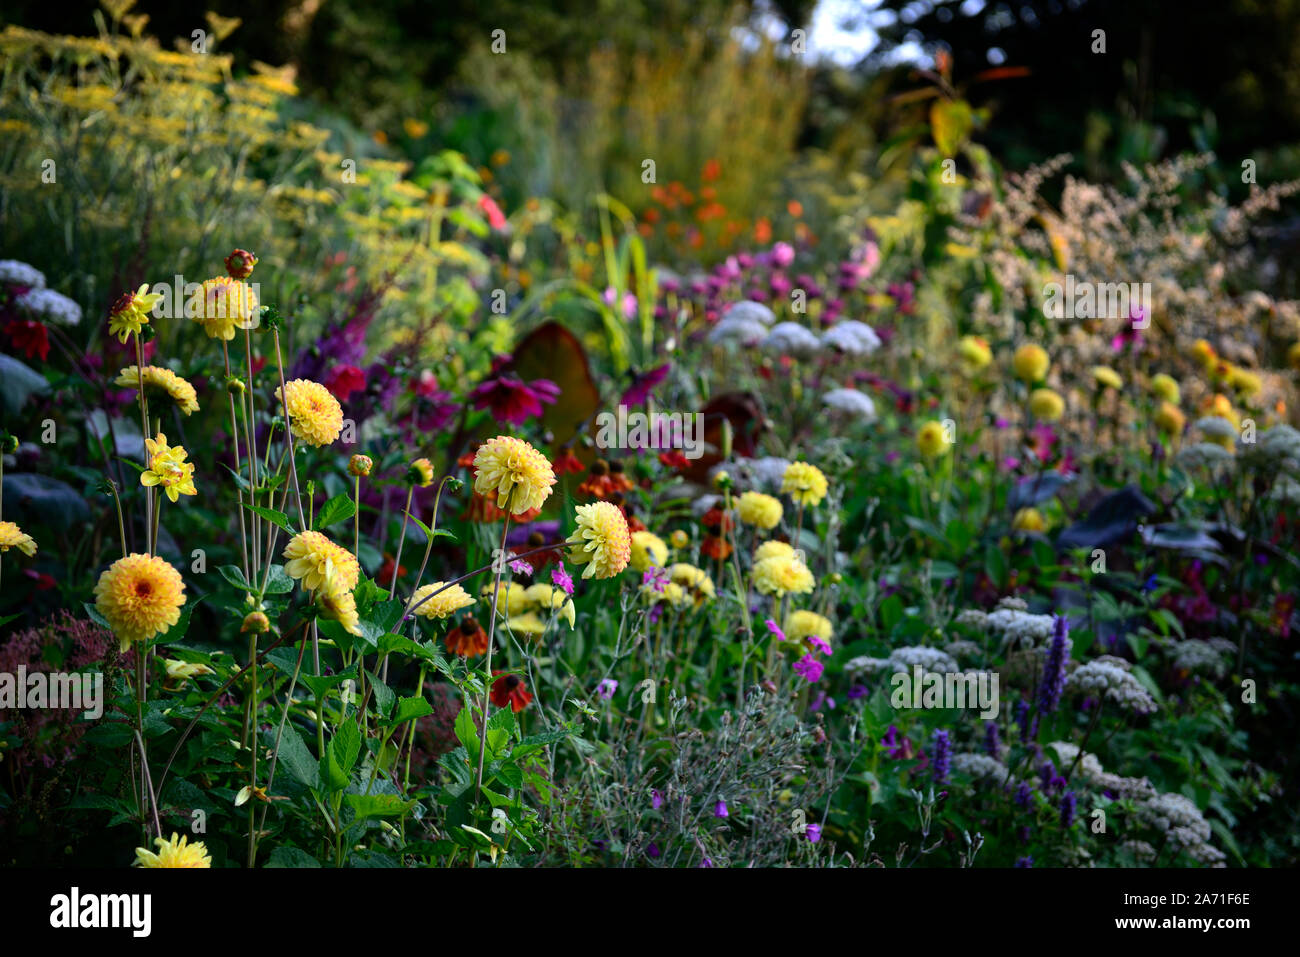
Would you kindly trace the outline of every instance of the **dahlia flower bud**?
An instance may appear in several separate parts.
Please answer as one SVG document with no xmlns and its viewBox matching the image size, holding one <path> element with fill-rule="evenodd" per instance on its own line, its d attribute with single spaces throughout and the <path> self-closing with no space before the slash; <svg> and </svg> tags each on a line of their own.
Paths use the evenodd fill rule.
<svg viewBox="0 0 1300 957">
<path fill-rule="evenodd" d="M 348 470 L 349 474 L 355 477 L 368 477 L 371 473 L 373 466 L 373 460 L 368 456 L 360 454 L 352 455 L 349 461 Z"/>
<path fill-rule="evenodd" d="M 242 249 L 235 249 L 224 261 L 227 271 L 231 278 L 240 280 L 247 279 L 253 272 L 255 267 L 259 260 L 254 254 Z"/>
<path fill-rule="evenodd" d="M 254 611 L 246 616 L 240 628 L 240 633 L 254 633 L 259 634 L 266 633 L 270 628 L 270 623 L 266 614 L 261 611 Z"/>
</svg>

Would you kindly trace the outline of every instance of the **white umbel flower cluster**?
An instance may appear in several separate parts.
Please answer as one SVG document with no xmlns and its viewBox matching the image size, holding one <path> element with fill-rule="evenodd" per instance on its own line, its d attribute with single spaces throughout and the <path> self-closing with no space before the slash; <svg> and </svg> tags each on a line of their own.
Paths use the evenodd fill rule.
<svg viewBox="0 0 1300 957">
<path fill-rule="evenodd" d="M 776 324 L 762 342 L 762 348 L 766 351 L 799 359 L 809 358 L 817 352 L 820 344 L 817 336 L 805 327 L 795 322 L 786 321 Z"/>
<path fill-rule="evenodd" d="M 1202 673 L 1221 678 L 1226 672 L 1227 668 L 1225 652 L 1234 650 L 1230 643 L 1220 639 L 1205 640 L 1197 639 L 1186 639 L 1176 643 L 1173 647 L 1172 661 L 1175 668 L 1191 673 Z"/>
<path fill-rule="evenodd" d="M 862 656 L 849 660 L 845 666 L 847 672 L 852 675 L 872 675 L 887 671 L 891 673 L 903 672 L 910 673 L 914 664 L 920 664 L 924 672 L 948 673 L 961 671 L 956 661 L 943 650 L 923 646 L 913 646 L 893 650 L 888 658 L 877 658 L 869 656 Z"/>
<path fill-rule="evenodd" d="M 1011 608 L 999 608 L 987 616 L 985 625 L 988 630 L 1002 636 L 1003 642 L 1013 647 L 1031 646 L 1044 643 L 1052 637 L 1054 630 L 1054 616 L 1033 614 L 1025 611 Z"/>
<path fill-rule="evenodd" d="M 858 390 L 850 388 L 838 388 L 823 394 L 823 404 L 833 409 L 847 413 L 866 423 L 871 423 L 876 421 L 877 416 L 874 404 L 870 397 Z"/>
<path fill-rule="evenodd" d="M 1167 841 L 1171 848 L 1185 853 L 1197 863 L 1212 867 L 1225 865 L 1225 854 L 1210 845 L 1211 827 L 1196 804 L 1184 796 L 1173 793 L 1160 793 L 1138 806 L 1138 818 L 1145 824 L 1167 835 Z"/>
<path fill-rule="evenodd" d="M 741 317 L 733 318 L 728 315 L 719 320 L 708 333 L 707 341 L 713 344 L 734 343 L 746 347 L 754 347 L 764 340 L 768 333 L 767 327 L 757 320 Z"/>
<path fill-rule="evenodd" d="M 776 320 L 775 314 L 767 305 L 751 300 L 742 300 L 733 304 L 723 313 L 722 321 L 728 320 L 758 322 L 765 326 L 772 326 Z"/>
<path fill-rule="evenodd" d="M 1092 753 L 1086 751 L 1078 766 L 1078 772 L 1084 782 L 1094 789 L 1101 791 L 1109 790 L 1118 797 L 1144 800 L 1156 797 L 1157 791 L 1147 778 L 1131 778 L 1105 771 L 1098 758 Z M 1079 749 L 1077 745 L 1063 741 L 1055 741 L 1048 745 L 1057 752 L 1059 765 L 1063 768 L 1071 768 L 1078 757 Z"/>
<path fill-rule="evenodd" d="M 1151 695 L 1130 672 L 1109 661 L 1095 660 L 1082 665 L 1073 671 L 1066 680 L 1066 689 L 1076 691 L 1112 701 L 1121 707 L 1137 714 L 1148 714 L 1157 710 L 1157 704 Z"/>
<path fill-rule="evenodd" d="M 35 289 L 44 288 L 46 284 L 45 276 L 41 271 L 26 263 L 17 260 L 7 259 L 0 261 L 0 284 L 9 284 L 25 286 Z"/>
<path fill-rule="evenodd" d="M 988 755 L 980 753 L 965 752 L 951 755 L 951 771 L 977 779 L 982 779 L 996 776 L 1000 779 L 1005 778 L 1007 770 L 1005 766 L 1000 762 Z"/>
<path fill-rule="evenodd" d="M 1219 416 L 1207 416 L 1199 419 L 1194 423 L 1194 427 L 1209 438 L 1220 439 L 1230 438 L 1235 441 L 1237 437 L 1237 430 L 1229 420 Z"/>
<path fill-rule="evenodd" d="M 82 319 L 82 308 L 72 299 L 56 291 L 46 288 L 34 288 L 14 301 L 19 307 L 39 317 L 48 323 L 65 326 L 76 326 Z"/>
<path fill-rule="evenodd" d="M 1231 463 L 1233 459 L 1233 454 L 1220 445 L 1205 442 L 1201 442 L 1184 447 L 1175 458 L 1177 464 L 1185 468 L 1211 468 L 1221 465 Z"/>
<path fill-rule="evenodd" d="M 1278 424 L 1258 434 L 1257 441 L 1251 446 L 1247 446 L 1244 455 L 1251 464 L 1262 470 L 1276 472 L 1300 474 L 1300 432 L 1287 424 Z"/>
<path fill-rule="evenodd" d="M 823 334 L 821 341 L 822 348 L 854 356 L 863 356 L 872 354 L 881 347 L 881 341 L 870 326 L 857 320 L 841 320 Z"/>
<path fill-rule="evenodd" d="M 721 469 L 726 471 L 744 487 L 771 494 L 778 494 L 786 470 L 791 463 L 788 459 L 772 456 L 755 458 L 739 458 L 731 463 L 724 464 Z"/>
</svg>

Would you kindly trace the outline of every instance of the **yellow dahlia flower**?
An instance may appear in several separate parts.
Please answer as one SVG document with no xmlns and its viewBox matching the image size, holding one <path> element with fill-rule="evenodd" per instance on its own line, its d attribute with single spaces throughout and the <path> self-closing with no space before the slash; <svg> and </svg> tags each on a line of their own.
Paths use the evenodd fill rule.
<svg viewBox="0 0 1300 957">
<path fill-rule="evenodd" d="M 672 532 L 670 536 L 670 541 L 674 549 L 682 549 L 686 548 L 690 541 L 689 535 L 682 529 L 677 529 Z"/>
<path fill-rule="evenodd" d="M 1194 358 L 1199 361 L 1203 368 L 1207 373 L 1217 365 L 1217 354 L 1212 345 L 1206 339 L 1197 339 L 1193 345 L 1191 350 Z"/>
<path fill-rule="evenodd" d="M 988 366 L 992 360 L 992 353 L 987 341 L 980 337 L 972 336 L 966 336 L 959 341 L 957 349 L 959 357 L 965 366 L 971 371 L 978 371 Z"/>
<path fill-rule="evenodd" d="M 680 585 L 671 581 L 663 584 L 662 592 L 650 583 L 643 584 L 640 589 L 642 593 L 651 604 L 667 603 L 678 608 L 682 607 L 689 603 L 690 599 L 685 589 Z"/>
<path fill-rule="evenodd" d="M 787 557 L 794 556 L 795 550 L 788 543 L 776 540 L 771 540 L 761 544 L 754 553 L 754 562 L 756 563 L 771 557 Z"/>
<path fill-rule="evenodd" d="M 582 578 L 609 578 L 620 573 L 627 566 L 631 552 L 631 540 L 626 520 L 619 508 L 610 502 L 600 501 L 575 507 L 575 514 L 577 527 L 566 543 L 570 546 L 567 558 L 575 564 L 586 565 Z"/>
<path fill-rule="evenodd" d="M 149 868 L 211 868 L 211 859 L 203 842 L 188 843 L 188 836 L 179 836 L 174 831 L 169 841 L 157 836 L 153 842 L 158 849 L 156 853 L 143 848 L 136 848 L 134 866 Z"/>
<path fill-rule="evenodd" d="M 1206 416 L 1216 416 L 1225 419 L 1231 423 L 1234 429 L 1240 430 L 1241 424 L 1240 418 L 1227 397 L 1221 394 L 1216 394 L 1202 403 L 1202 410 Z"/>
<path fill-rule="evenodd" d="M 1161 432 L 1173 435 L 1181 435 L 1185 425 L 1185 417 L 1181 410 L 1171 402 L 1163 401 L 1155 413 L 1154 420 L 1157 427 Z"/>
<path fill-rule="evenodd" d="M 930 420 L 922 425 L 918 431 L 916 441 L 918 449 L 924 459 L 933 459 L 943 454 L 949 449 L 950 443 L 947 431 L 942 423 L 936 420 Z"/>
<path fill-rule="evenodd" d="M 639 572 L 645 572 L 651 565 L 662 567 L 667 563 L 668 551 L 666 544 L 659 537 L 648 531 L 638 531 L 631 534 L 631 550 L 629 562 L 630 567 Z"/>
<path fill-rule="evenodd" d="M 712 579 L 704 570 L 688 563 L 675 563 L 668 570 L 670 581 L 679 585 L 693 594 L 697 601 L 710 600 L 716 597 L 716 590 Z"/>
<path fill-rule="evenodd" d="M 761 594 L 782 596 L 793 593 L 807 593 L 812 591 L 815 585 L 815 579 L 805 564 L 796 555 L 768 557 L 756 563 L 753 569 L 755 587 Z"/>
<path fill-rule="evenodd" d="M 1180 401 L 1181 395 L 1179 383 L 1172 377 L 1164 373 L 1159 373 L 1150 380 L 1150 391 L 1157 397 L 1176 406 Z"/>
<path fill-rule="evenodd" d="M 200 663 L 185 662 L 173 659 L 164 659 L 164 664 L 166 676 L 165 683 L 172 687 L 178 687 L 186 682 L 189 678 L 214 674 L 214 670 L 208 666 Z"/>
<path fill-rule="evenodd" d="M 149 468 L 141 473 L 141 484 L 146 487 L 160 486 L 171 502 L 176 502 L 179 495 L 196 495 L 197 491 L 193 481 L 194 465 L 186 461 L 187 452 L 182 446 L 168 447 L 166 434 L 159 432 L 156 439 L 147 438 L 145 442 L 149 456 Z"/>
<path fill-rule="evenodd" d="M 1047 388 L 1039 388 L 1032 392 L 1029 401 L 1030 410 L 1036 418 L 1045 421 L 1057 421 L 1063 416 L 1065 409 L 1064 399 L 1055 391 Z"/>
<path fill-rule="evenodd" d="M 1112 368 L 1105 366 L 1094 366 L 1091 373 L 1094 381 L 1100 386 L 1120 390 L 1123 386 L 1123 381 L 1119 374 Z"/>
<path fill-rule="evenodd" d="M 184 584 L 180 573 L 161 557 L 132 553 L 118 560 L 102 573 L 95 587 L 96 608 L 119 639 L 121 652 L 125 652 L 131 643 L 145 641 L 177 624 L 185 598 Z"/>
<path fill-rule="evenodd" d="M 312 591 L 322 590 L 351 592 L 356 586 L 359 579 L 359 567 L 355 558 L 348 550 L 334 543 L 319 531 L 307 531 L 294 536 L 284 550 L 285 570 L 290 577 L 301 581 L 304 587 Z"/>
<path fill-rule="evenodd" d="M 254 289 L 244 282 L 225 276 L 207 280 L 193 293 L 186 306 L 186 316 L 197 320 L 211 339 L 233 340 L 237 329 L 257 328 L 260 323 L 258 298 Z"/>
<path fill-rule="evenodd" d="M 175 403 L 181 412 L 187 416 L 199 409 L 196 391 L 188 381 L 168 369 L 147 364 L 143 371 L 143 387 L 148 397 L 165 396 Z M 122 370 L 115 382 L 119 387 L 141 389 L 141 374 L 138 366 L 132 365 Z"/>
<path fill-rule="evenodd" d="M 25 533 L 14 523 L 7 521 L 0 521 L 0 553 L 9 551 L 11 548 L 15 548 L 29 557 L 34 556 L 37 550 L 37 545 L 33 538 Z"/>
<path fill-rule="evenodd" d="M 507 626 L 513 632 L 538 637 L 545 633 L 547 624 L 536 612 L 528 611 L 520 615 L 507 618 Z"/>
<path fill-rule="evenodd" d="M 308 444 L 318 447 L 328 445 L 337 439 L 342 428 L 343 416 L 338 400 L 321 384 L 305 379 L 296 379 L 286 383 L 287 400 L 281 393 L 281 389 L 277 387 L 275 395 L 284 405 L 294 435 Z"/>
<path fill-rule="evenodd" d="M 418 588 L 411 598 L 411 605 L 424 602 L 414 609 L 415 613 L 428 618 L 445 619 L 459 610 L 474 604 L 475 600 L 458 583 L 447 587 L 445 582 L 440 581 Z M 427 601 L 423 600 L 435 592 L 439 592 Z"/>
<path fill-rule="evenodd" d="M 806 506 L 815 507 L 821 502 L 827 493 L 828 485 L 825 475 L 814 465 L 804 462 L 793 462 L 787 467 L 783 476 L 781 492 L 791 495 L 793 501 Z"/>
<path fill-rule="evenodd" d="M 1032 343 L 1028 343 L 1017 349 L 1013 356 L 1012 363 L 1014 374 L 1022 381 L 1030 384 L 1042 381 L 1046 376 L 1050 368 L 1051 360 L 1047 353 L 1042 347 Z"/>
<path fill-rule="evenodd" d="M 572 601 L 564 591 L 548 583 L 537 583 L 525 589 L 525 598 L 531 604 L 548 612 L 558 610 L 561 616 L 569 623 L 571 630 L 575 627 L 575 609 Z"/>
<path fill-rule="evenodd" d="M 807 638 L 815 636 L 829 643 L 833 634 L 833 626 L 829 619 L 813 612 L 805 610 L 797 610 L 788 614 L 783 624 L 783 630 L 788 640 L 803 644 Z"/>
<path fill-rule="evenodd" d="M 556 479 L 549 460 L 540 452 L 523 440 L 507 436 L 498 436 L 484 442 L 477 450 L 473 462 L 475 471 L 474 490 L 482 495 L 496 494 L 498 507 L 503 507 L 507 503 L 512 514 L 520 515 L 543 505 L 550 494 Z"/>
<path fill-rule="evenodd" d="M 164 297 L 160 294 L 148 294 L 148 283 L 141 285 L 136 292 L 123 294 L 113 306 L 110 314 L 109 333 L 119 337 L 119 342 L 124 344 L 130 335 L 139 334 L 143 326 L 149 324 L 149 314 L 156 304 Z"/>
<path fill-rule="evenodd" d="M 769 495 L 753 491 L 747 491 L 738 498 L 738 513 L 741 521 L 763 530 L 770 530 L 779 524 L 783 515 L 783 507 L 778 499 Z M 823 477 L 823 487 L 826 482 Z"/>
<path fill-rule="evenodd" d="M 529 603 L 524 586 L 514 582 L 502 581 L 497 592 L 497 607 L 499 614 L 504 608 L 504 614 L 511 616 L 522 614 L 527 608 Z M 493 583 L 487 583 L 481 590 L 481 594 L 490 601 L 493 590 Z"/>
<path fill-rule="evenodd" d="M 1236 391 L 1239 396 L 1249 398 L 1257 395 L 1263 390 L 1263 383 L 1258 375 L 1244 368 L 1233 366 L 1227 378 L 1228 385 Z"/>
<path fill-rule="evenodd" d="M 348 633 L 358 636 L 362 635 L 354 595 L 350 589 L 344 589 L 341 585 L 333 588 L 327 587 L 316 594 L 322 617 L 339 622 Z"/>
<path fill-rule="evenodd" d="M 1036 508 L 1027 507 L 1019 510 L 1014 516 L 1012 526 L 1015 531 L 1042 532 L 1047 528 L 1047 523 L 1044 517 Z"/>
<path fill-rule="evenodd" d="M 426 458 L 418 458 L 411 463 L 409 471 L 409 480 L 418 487 L 428 487 L 433 483 L 435 475 L 432 463 Z"/>
</svg>

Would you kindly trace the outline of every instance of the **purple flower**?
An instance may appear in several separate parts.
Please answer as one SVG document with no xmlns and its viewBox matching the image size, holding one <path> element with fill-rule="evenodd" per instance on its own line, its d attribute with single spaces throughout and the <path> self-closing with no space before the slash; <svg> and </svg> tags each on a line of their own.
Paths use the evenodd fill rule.
<svg viewBox="0 0 1300 957">
<path fill-rule="evenodd" d="M 538 379 L 526 384 L 513 373 L 503 372 L 494 377 L 484 381 L 471 392 L 469 398 L 477 409 L 489 409 L 495 421 L 518 425 L 543 413 L 543 404 L 554 404 L 561 392 L 560 387 L 549 379 Z"/>
<path fill-rule="evenodd" d="M 780 626 L 772 619 L 766 619 L 765 624 L 770 633 L 774 636 L 777 641 L 782 641 L 786 640 L 786 636 Z"/>
<path fill-rule="evenodd" d="M 822 829 L 820 825 L 815 823 L 809 823 L 805 830 L 805 835 L 811 843 L 816 843 L 820 841 L 822 834 Z"/>
<path fill-rule="evenodd" d="M 1034 863 L 1032 856 L 1025 856 L 1017 859 L 1015 866 L 1017 868 L 1032 868 Z"/>
<path fill-rule="evenodd" d="M 869 694 L 869 690 L 866 686 L 859 684 L 855 684 L 850 687 L 847 693 L 850 700 L 855 700 Z"/>
<path fill-rule="evenodd" d="M 574 584 L 570 576 L 561 564 L 552 570 L 551 576 L 552 584 L 564 591 L 566 595 L 572 596 L 574 589 Z"/>
<path fill-rule="evenodd" d="M 657 810 L 662 806 L 664 799 L 663 793 L 657 789 L 652 789 L 651 795 L 652 801 L 652 808 Z"/>
<path fill-rule="evenodd" d="M 509 567 L 518 574 L 529 576 L 533 574 L 534 568 L 525 560 L 517 559 L 509 563 Z"/>
<path fill-rule="evenodd" d="M 932 762 L 932 773 L 935 782 L 939 784 L 947 783 L 950 766 L 951 748 L 951 743 L 948 731 L 939 729 L 934 732 L 932 740 L 933 755 Z"/>
<path fill-rule="evenodd" d="M 597 696 L 605 700 L 611 700 L 619 684 L 618 680 L 606 678 L 600 682 L 597 689 Z"/>
<path fill-rule="evenodd" d="M 729 816 L 729 813 L 727 805 L 724 799 L 720 799 L 715 803 L 714 814 L 714 818 L 725 818 Z"/>
<path fill-rule="evenodd" d="M 665 363 L 653 369 L 635 376 L 632 383 L 622 396 L 621 403 L 630 407 L 644 404 L 648 399 L 653 389 L 667 377 L 671 367 L 671 363 Z"/>
<path fill-rule="evenodd" d="M 1074 791 L 1068 791 L 1062 798 L 1060 804 L 1060 823 L 1062 828 L 1066 829 L 1070 828 L 1074 820 L 1077 803 L 1077 799 Z"/>
<path fill-rule="evenodd" d="M 828 656 L 832 654 L 831 645 L 818 635 L 812 635 L 807 638 L 808 643 L 812 645 L 814 649 L 818 651 L 822 654 Z"/>
<path fill-rule="evenodd" d="M 807 653 L 793 665 L 793 670 L 804 678 L 810 683 L 814 683 L 821 679 L 824 669 L 824 664 L 811 653 Z"/>
<path fill-rule="evenodd" d="M 1001 745 L 998 725 L 994 721 L 986 722 L 985 735 L 985 752 L 990 756 L 996 759 L 1000 756 Z"/>
<path fill-rule="evenodd" d="M 655 592 L 662 594 L 669 579 L 666 570 L 654 565 L 650 565 L 643 574 L 642 581 L 643 586 L 648 585 L 652 587 Z"/>
<path fill-rule="evenodd" d="M 1048 652 L 1040 685 L 1038 706 L 1042 713 L 1049 714 L 1055 711 L 1059 703 L 1066 676 L 1066 664 L 1070 656 L 1071 644 L 1067 619 L 1059 614 L 1056 618 L 1053 639 Z"/>
<path fill-rule="evenodd" d="M 699 867 L 704 868 L 710 868 L 714 867 L 712 859 L 706 856 L 700 863 Z"/>
<path fill-rule="evenodd" d="M 646 854 L 652 858 L 658 858 L 660 855 L 660 851 L 657 845 L 652 842 L 647 847 Z"/>
<path fill-rule="evenodd" d="M 795 252 L 793 248 L 790 244 L 783 242 L 778 242 L 772 247 L 771 254 L 771 260 L 778 268 L 786 268 L 792 263 L 795 257 Z"/>
<path fill-rule="evenodd" d="M 1019 807 L 1026 810 L 1030 808 L 1032 803 L 1033 790 L 1031 786 L 1022 781 L 1018 786 L 1014 798 L 1014 803 Z"/>
</svg>

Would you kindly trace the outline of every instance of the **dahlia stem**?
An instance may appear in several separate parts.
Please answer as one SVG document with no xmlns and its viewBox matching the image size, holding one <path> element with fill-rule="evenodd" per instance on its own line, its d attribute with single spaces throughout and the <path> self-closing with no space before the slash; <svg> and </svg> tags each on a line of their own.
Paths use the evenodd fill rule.
<svg viewBox="0 0 1300 957">
<path fill-rule="evenodd" d="M 359 562 L 359 539 L 360 507 L 360 483 L 361 475 L 355 476 L 354 493 L 354 557 Z"/>
<path fill-rule="evenodd" d="M 278 758 L 278 752 L 287 720 L 287 716 L 300 672 L 307 642 L 301 641 L 294 671 L 286 695 L 285 702 L 277 732 L 268 772 L 268 782 L 266 789 L 268 797 L 274 780 Z M 259 822 L 259 829 L 264 826 L 269 803 L 263 806 L 261 818 Z"/>
<path fill-rule="evenodd" d="M 510 495 L 508 493 L 501 507 L 505 513 L 500 551 L 492 563 L 495 567 L 495 583 L 491 601 L 488 643 L 485 668 L 487 673 L 482 704 L 482 723 L 480 741 L 480 750 L 476 778 L 476 806 L 481 798 L 482 781 L 484 766 L 488 725 L 488 708 L 492 683 L 492 673 L 491 669 L 500 585 L 503 568 L 507 536 L 511 515 L 509 504 Z"/>
<path fill-rule="evenodd" d="M 409 488 L 403 515 L 403 520 L 399 537 L 399 542 L 394 563 L 392 581 L 390 587 L 389 601 L 393 599 L 400 570 L 400 563 L 413 495 L 414 485 L 412 484 Z"/>
<path fill-rule="evenodd" d="M 433 545 L 434 535 L 429 535 L 421 566 L 412 587 L 412 598 L 414 597 L 414 593 L 419 587 L 426 569 Z M 439 506 L 441 494 L 446 482 L 450 480 L 453 476 L 446 476 L 439 485 L 436 493 L 431 516 L 430 531 L 436 533 Z M 409 599 L 403 616 L 410 614 L 411 610 Z"/>
<path fill-rule="evenodd" d="M 139 334 L 135 333 L 134 338 L 137 361 L 138 394 L 142 421 L 142 441 L 149 439 L 147 400 L 145 394 L 143 352 Z M 145 500 L 145 532 L 147 537 L 152 523 L 151 508 L 152 504 L 150 495 L 146 493 Z M 147 444 L 143 449 L 143 458 L 146 469 L 150 466 Z M 151 555 L 151 550 L 147 549 Z"/>
<path fill-rule="evenodd" d="M 136 667 L 136 693 L 137 715 L 137 739 L 140 752 L 142 769 L 141 782 L 141 819 L 145 819 L 147 808 L 144 804 L 148 777 L 147 764 L 147 750 L 144 740 L 144 726 L 143 721 L 144 707 L 147 695 L 146 682 L 145 661 L 143 650 L 138 645 L 135 649 Z"/>
<path fill-rule="evenodd" d="M 409 793 L 411 760 L 414 747 L 414 739 L 416 731 L 416 726 L 418 719 L 412 719 L 408 725 L 408 731 L 406 740 L 407 750 L 405 765 L 403 787 L 403 793 Z M 426 664 L 422 661 L 419 672 L 417 687 L 417 693 L 420 697 L 424 697 L 424 684 L 426 673 Z"/>
<path fill-rule="evenodd" d="M 256 435 L 253 427 L 254 411 L 252 358 L 251 349 L 251 335 L 246 325 L 245 332 L 247 380 L 244 395 L 244 410 L 246 439 L 250 463 L 250 503 L 256 506 L 258 484 Z M 257 564 L 260 552 L 261 523 L 254 512 L 251 517 L 253 537 L 251 577 L 249 581 L 254 581 L 258 573 Z M 241 298 L 244 293 L 241 286 Z M 241 315 L 243 311 L 241 303 Z"/>
<path fill-rule="evenodd" d="M 272 329 L 280 387 L 281 405 L 284 413 L 286 442 L 289 450 L 290 477 L 294 489 L 301 530 L 307 530 L 307 525 L 303 509 L 301 489 L 297 475 L 293 435 L 287 403 L 287 392 L 278 329 Z M 315 662 L 319 675 L 319 660 Z"/>
<path fill-rule="evenodd" d="M 239 431 L 234 396 L 230 389 L 231 371 L 227 344 L 224 340 L 222 345 L 229 403 L 235 462 L 236 462 L 235 472 L 242 477 L 242 469 L 239 445 Z M 237 481 L 236 486 L 241 537 L 241 552 L 243 563 L 242 571 L 247 582 L 250 571 L 244 501 L 242 491 Z"/>
<path fill-rule="evenodd" d="M 125 527 L 120 498 L 116 482 L 110 476 L 107 481 L 114 497 L 116 513 L 119 527 L 119 533 L 121 541 L 123 557 L 129 554 L 127 546 Z M 0 465 L 0 475 L 2 475 L 2 465 Z"/>
<path fill-rule="evenodd" d="M 249 783 L 251 793 L 256 787 L 258 756 L 258 697 L 257 630 L 250 630 L 249 642 L 251 719 L 249 740 L 252 756 Z M 248 841 L 248 866 L 253 868 L 256 848 L 255 835 L 256 835 L 254 794 L 250 793 L 248 815 L 249 832 Z"/>
</svg>

